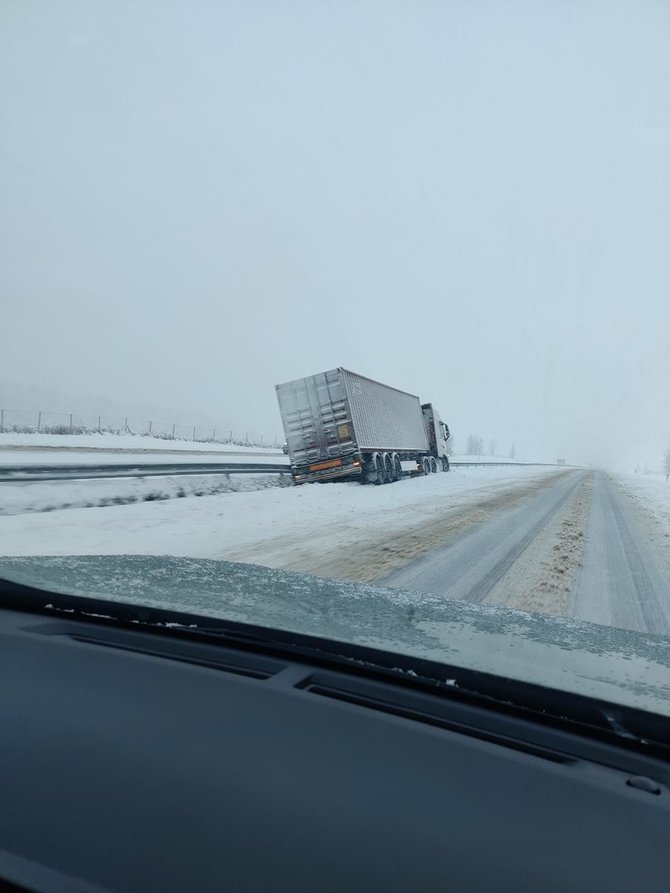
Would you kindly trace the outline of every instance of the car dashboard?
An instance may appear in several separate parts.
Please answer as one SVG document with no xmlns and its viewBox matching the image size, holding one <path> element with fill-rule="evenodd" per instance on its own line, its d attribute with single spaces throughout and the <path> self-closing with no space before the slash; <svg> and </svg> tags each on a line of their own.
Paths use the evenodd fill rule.
<svg viewBox="0 0 670 893">
<path fill-rule="evenodd" d="M 140 623 L 111 624 L 103 617 L 6 610 L 0 612 L 2 682 L 0 750 L 1 782 L 0 878 L 17 890 L 200 891 L 595 891 L 666 891 L 670 872 L 670 770 L 662 756 L 525 716 L 405 678 L 392 679 L 352 660 L 337 664 L 314 655 L 300 658 L 267 647 L 202 639 L 183 628 L 145 629 Z"/>
</svg>

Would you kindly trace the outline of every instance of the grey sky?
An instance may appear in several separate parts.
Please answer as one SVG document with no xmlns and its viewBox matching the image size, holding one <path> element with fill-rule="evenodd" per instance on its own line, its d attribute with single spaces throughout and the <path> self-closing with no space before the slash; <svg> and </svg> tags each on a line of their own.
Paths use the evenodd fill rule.
<svg viewBox="0 0 670 893">
<path fill-rule="evenodd" d="M 464 447 L 468 432 L 494 438 L 505 453 L 514 441 L 525 454 L 592 462 L 657 462 L 670 441 L 670 8 L 668 2 L 501 2 L 248 1 L 4 2 L 0 7 L 0 273 L 1 301 L 0 380 L 45 384 L 73 393 L 194 408 L 239 428 L 280 431 L 273 384 L 341 364 L 434 401 Z"/>
</svg>

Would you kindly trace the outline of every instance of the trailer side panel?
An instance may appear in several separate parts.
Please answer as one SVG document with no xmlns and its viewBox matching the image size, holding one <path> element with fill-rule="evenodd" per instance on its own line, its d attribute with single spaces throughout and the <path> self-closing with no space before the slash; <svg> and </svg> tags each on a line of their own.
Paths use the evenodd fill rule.
<svg viewBox="0 0 670 893">
<path fill-rule="evenodd" d="M 367 451 L 427 452 L 429 448 L 420 402 L 418 397 L 342 369 L 341 373 L 348 397 L 358 448 Z"/>
</svg>

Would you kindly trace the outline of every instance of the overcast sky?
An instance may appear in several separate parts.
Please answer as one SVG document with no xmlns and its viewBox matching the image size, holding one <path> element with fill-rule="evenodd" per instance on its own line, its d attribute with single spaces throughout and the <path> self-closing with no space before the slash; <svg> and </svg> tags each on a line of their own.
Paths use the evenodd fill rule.
<svg viewBox="0 0 670 893">
<path fill-rule="evenodd" d="M 525 455 L 601 464 L 659 462 L 670 441 L 670 2 L 449 0 L 319 0 L 37 2 L 5 0 L 0 5 L 0 381 L 55 387 L 68 394 L 194 409 L 239 429 L 281 431 L 273 384 L 341 365 L 434 401 L 463 449 L 469 432 L 495 439 L 502 454 L 514 443 Z"/>
</svg>

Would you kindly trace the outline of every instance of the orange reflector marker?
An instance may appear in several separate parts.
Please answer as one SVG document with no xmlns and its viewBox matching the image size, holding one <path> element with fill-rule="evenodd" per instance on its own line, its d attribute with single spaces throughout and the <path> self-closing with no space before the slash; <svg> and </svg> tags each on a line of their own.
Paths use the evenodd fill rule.
<svg viewBox="0 0 670 893">
<path fill-rule="evenodd" d="M 309 471 L 317 471 L 340 466 L 342 465 L 342 459 L 336 459 L 314 464 L 309 466 Z"/>
</svg>

